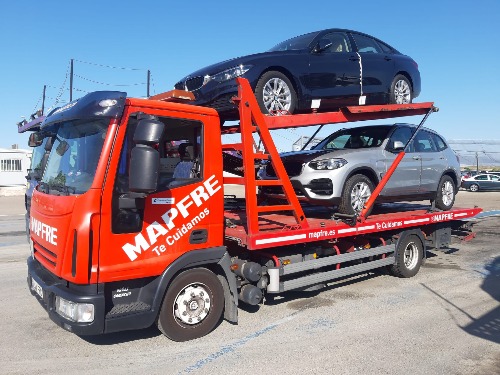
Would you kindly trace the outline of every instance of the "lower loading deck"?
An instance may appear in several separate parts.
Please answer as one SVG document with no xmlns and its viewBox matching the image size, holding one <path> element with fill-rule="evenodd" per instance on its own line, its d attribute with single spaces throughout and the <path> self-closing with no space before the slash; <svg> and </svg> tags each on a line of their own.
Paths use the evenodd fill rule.
<svg viewBox="0 0 500 375">
<path fill-rule="evenodd" d="M 259 232 L 254 234 L 248 234 L 246 211 L 243 200 L 242 202 L 234 202 L 233 206 L 225 211 L 226 224 L 225 235 L 226 239 L 235 241 L 250 250 L 258 250 L 317 241 L 332 240 L 363 235 L 374 235 L 381 232 L 402 230 L 449 222 L 455 222 L 473 217 L 481 212 L 482 208 L 456 208 L 446 211 L 430 211 L 428 206 L 416 204 L 393 204 L 381 205 L 374 208 L 372 215 L 362 222 L 356 222 L 354 226 L 337 219 L 332 219 L 332 211 L 320 206 L 309 206 L 304 208 L 304 214 L 308 217 L 302 224 L 298 224 L 293 216 L 286 213 L 259 214 Z"/>
</svg>

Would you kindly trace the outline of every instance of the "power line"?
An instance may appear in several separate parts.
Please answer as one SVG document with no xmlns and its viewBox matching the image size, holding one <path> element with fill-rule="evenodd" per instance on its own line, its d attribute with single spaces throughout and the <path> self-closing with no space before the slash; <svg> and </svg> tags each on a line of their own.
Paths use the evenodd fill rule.
<svg viewBox="0 0 500 375">
<path fill-rule="evenodd" d="M 91 65 L 108 68 L 113 69 L 127 70 L 134 71 L 147 71 L 147 69 L 136 68 L 122 67 L 108 65 L 90 62 L 80 60 L 76 59 L 73 59 L 74 61 L 85 64 Z"/>
</svg>

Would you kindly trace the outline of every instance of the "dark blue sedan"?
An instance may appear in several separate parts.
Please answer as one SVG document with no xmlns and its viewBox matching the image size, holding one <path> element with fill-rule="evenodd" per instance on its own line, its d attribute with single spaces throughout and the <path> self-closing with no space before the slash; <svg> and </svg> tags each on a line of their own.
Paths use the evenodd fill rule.
<svg viewBox="0 0 500 375">
<path fill-rule="evenodd" d="M 230 99 L 237 93 L 236 77 L 243 77 L 249 80 L 263 113 L 268 114 L 298 113 L 310 111 L 312 106 L 320 111 L 331 110 L 347 105 L 386 104 L 390 103 L 405 104 L 410 102 L 419 95 L 421 87 L 420 76 L 417 63 L 411 58 L 401 53 L 389 45 L 369 35 L 345 29 L 330 29 L 302 35 L 280 43 L 266 52 L 235 58 L 206 67 L 188 75 L 175 85 L 176 89 L 191 91 L 195 97 L 195 104 L 216 108 L 224 121 L 237 119 L 237 110 Z"/>
</svg>

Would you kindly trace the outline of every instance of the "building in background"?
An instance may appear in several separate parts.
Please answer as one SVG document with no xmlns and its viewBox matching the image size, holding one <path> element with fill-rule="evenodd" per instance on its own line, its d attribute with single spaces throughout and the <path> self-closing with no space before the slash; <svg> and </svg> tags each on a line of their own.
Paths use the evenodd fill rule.
<svg viewBox="0 0 500 375">
<path fill-rule="evenodd" d="M 14 187 L 25 188 L 26 184 L 26 176 L 30 166 L 32 150 L 18 149 L 16 144 L 10 149 L 0 148 L 0 187 Z"/>
</svg>

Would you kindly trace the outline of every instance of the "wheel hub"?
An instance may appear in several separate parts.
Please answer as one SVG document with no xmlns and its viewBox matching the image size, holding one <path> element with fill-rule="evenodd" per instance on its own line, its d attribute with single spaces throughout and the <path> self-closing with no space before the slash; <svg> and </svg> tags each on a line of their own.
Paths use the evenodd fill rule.
<svg viewBox="0 0 500 375">
<path fill-rule="evenodd" d="M 364 205 L 371 195 L 371 191 L 369 187 L 366 183 L 362 182 L 355 185 L 352 190 L 351 195 L 351 204 L 354 211 L 359 213 L 364 207 Z"/>
<path fill-rule="evenodd" d="M 211 301 L 208 293 L 203 284 L 190 284 L 179 293 L 176 298 L 174 304 L 174 315 L 185 324 L 193 325 L 199 323 L 208 316 L 211 305 Z"/>
</svg>

